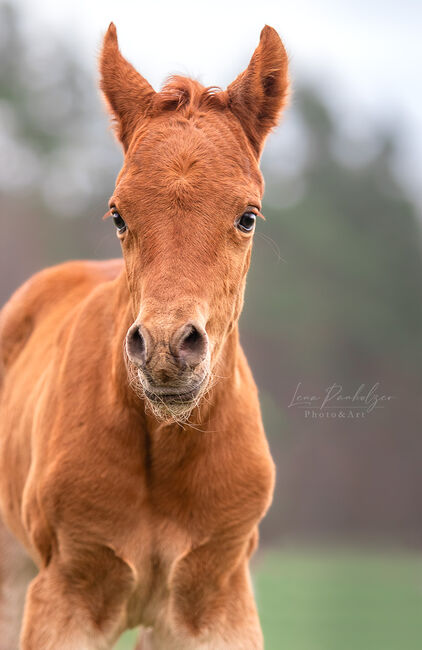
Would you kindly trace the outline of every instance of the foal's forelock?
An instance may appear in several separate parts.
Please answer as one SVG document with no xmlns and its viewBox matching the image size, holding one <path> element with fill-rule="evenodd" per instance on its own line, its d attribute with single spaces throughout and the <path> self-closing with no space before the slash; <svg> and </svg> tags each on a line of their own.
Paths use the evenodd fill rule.
<svg viewBox="0 0 422 650">
<path fill-rule="evenodd" d="M 163 86 L 160 92 L 155 95 L 148 113 L 152 116 L 156 116 L 169 111 L 180 111 L 204 109 L 210 108 L 223 109 L 227 107 L 228 103 L 228 98 L 226 93 L 218 86 L 212 86 L 204 88 L 200 83 L 192 79 L 176 75 L 171 75 Z"/>
</svg>

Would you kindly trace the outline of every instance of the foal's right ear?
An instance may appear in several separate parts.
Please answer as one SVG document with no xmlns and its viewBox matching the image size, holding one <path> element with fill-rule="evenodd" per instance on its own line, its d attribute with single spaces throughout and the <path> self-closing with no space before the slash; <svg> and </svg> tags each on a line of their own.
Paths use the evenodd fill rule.
<svg viewBox="0 0 422 650">
<path fill-rule="evenodd" d="M 151 86 L 120 53 L 118 45 L 117 34 L 115 25 L 111 23 L 104 38 L 100 59 L 100 86 L 102 90 L 111 114 L 114 117 L 117 135 L 125 151 L 127 151 L 136 126 L 140 119 L 144 116 L 156 93 Z"/>
</svg>

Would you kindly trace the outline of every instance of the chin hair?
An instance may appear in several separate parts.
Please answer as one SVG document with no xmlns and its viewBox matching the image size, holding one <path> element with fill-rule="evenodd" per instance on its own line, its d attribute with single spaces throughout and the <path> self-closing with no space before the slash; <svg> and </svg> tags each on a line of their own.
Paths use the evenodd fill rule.
<svg viewBox="0 0 422 650">
<path fill-rule="evenodd" d="M 154 400 L 150 400 L 144 395 L 146 408 L 160 421 L 168 423 L 176 423 L 180 424 L 187 423 L 195 407 L 198 406 L 200 399 L 200 395 L 199 393 L 195 400 L 187 402 L 179 402 L 175 401 L 169 402 L 160 399 Z"/>
<path fill-rule="evenodd" d="M 187 402 L 175 400 L 172 401 L 161 399 L 158 394 L 154 400 L 149 399 L 145 393 L 146 386 L 144 385 L 142 376 L 135 365 L 125 355 L 125 359 L 129 382 L 129 386 L 137 396 L 145 402 L 146 409 L 154 415 L 160 422 L 184 424 L 188 422 L 191 415 L 195 408 L 198 407 L 205 393 L 208 392 L 211 386 L 211 373 L 209 370 L 201 385 L 201 388 L 196 396 L 191 400 Z"/>
</svg>

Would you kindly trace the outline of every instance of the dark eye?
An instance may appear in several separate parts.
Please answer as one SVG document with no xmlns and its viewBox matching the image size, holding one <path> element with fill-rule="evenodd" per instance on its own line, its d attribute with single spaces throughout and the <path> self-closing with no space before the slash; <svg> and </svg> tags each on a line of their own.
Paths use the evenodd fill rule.
<svg viewBox="0 0 422 650">
<path fill-rule="evenodd" d="M 238 229 L 244 232 L 251 232 L 255 226 L 256 218 L 256 214 L 250 211 L 247 211 L 237 220 L 236 225 Z"/>
<path fill-rule="evenodd" d="M 122 233 L 126 231 L 127 227 L 125 222 L 118 212 L 114 210 L 112 212 L 113 221 L 119 233 Z"/>
</svg>

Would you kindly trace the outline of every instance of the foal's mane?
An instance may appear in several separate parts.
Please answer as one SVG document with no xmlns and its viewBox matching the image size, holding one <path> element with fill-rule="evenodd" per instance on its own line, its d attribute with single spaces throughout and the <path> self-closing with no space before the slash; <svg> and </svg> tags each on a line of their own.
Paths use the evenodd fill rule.
<svg viewBox="0 0 422 650">
<path fill-rule="evenodd" d="M 172 75 L 167 80 L 160 91 L 154 97 L 151 107 L 151 113 L 156 114 L 168 111 L 185 111 L 190 109 L 194 110 L 212 108 L 221 110 L 227 107 L 228 103 L 227 93 L 216 86 L 205 87 L 196 80 L 178 75 Z"/>
</svg>

